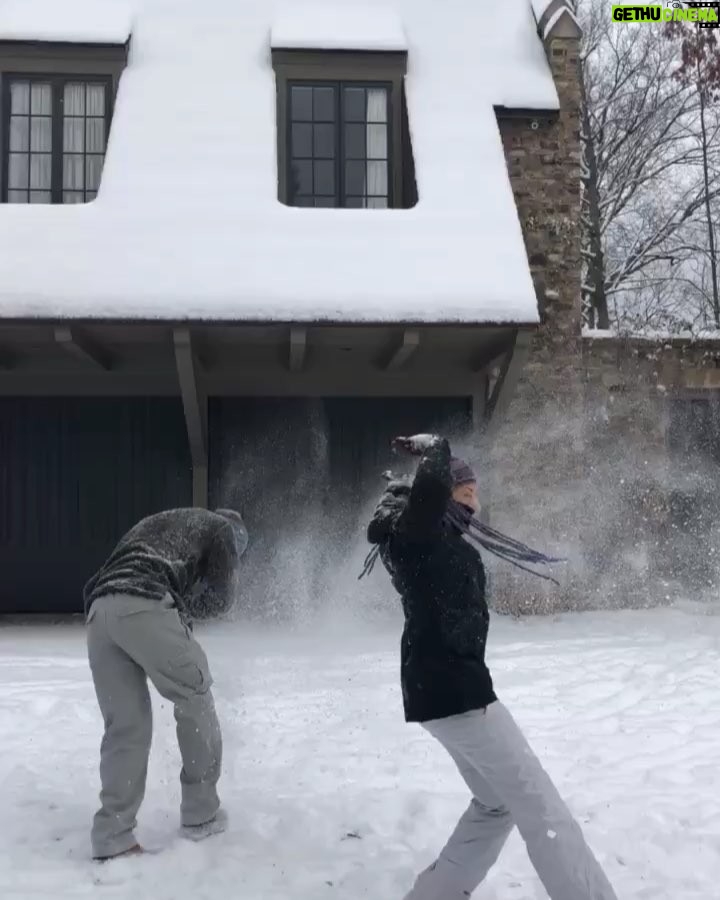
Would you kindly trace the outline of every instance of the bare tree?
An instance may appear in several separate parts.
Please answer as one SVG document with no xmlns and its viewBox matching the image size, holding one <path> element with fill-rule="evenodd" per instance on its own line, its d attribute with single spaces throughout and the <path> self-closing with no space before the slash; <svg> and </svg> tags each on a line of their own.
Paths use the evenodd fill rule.
<svg viewBox="0 0 720 900">
<path fill-rule="evenodd" d="M 675 50 L 680 50 L 680 63 L 673 73 L 673 77 L 678 84 L 689 89 L 697 102 L 698 112 L 695 132 L 696 142 L 700 150 L 703 190 L 703 210 L 705 219 L 706 241 L 702 254 L 706 258 L 700 262 L 700 268 L 703 272 L 702 287 L 706 286 L 709 278 L 710 298 L 715 328 L 720 328 L 720 285 L 718 281 L 718 269 L 716 223 L 712 201 L 716 193 L 714 186 L 718 178 L 718 135 L 720 128 L 717 115 L 713 115 L 720 100 L 720 44 L 713 29 L 685 25 L 679 22 L 669 22 L 665 29 L 666 37 Z"/>
<path fill-rule="evenodd" d="M 700 103 L 691 85 L 672 76 L 677 62 L 677 48 L 655 27 L 626 25 L 620 26 L 610 20 L 606 4 L 583 0 L 579 9 L 584 29 L 584 45 L 581 60 L 582 137 L 583 153 L 583 304 L 587 325 L 609 328 L 617 293 L 626 295 L 646 271 L 654 270 L 653 279 L 658 277 L 658 263 L 674 261 L 682 252 L 682 230 L 720 189 L 720 181 L 712 176 L 706 185 L 697 177 L 696 167 L 702 161 L 702 149 L 691 138 L 688 125 L 697 113 Z"/>
</svg>

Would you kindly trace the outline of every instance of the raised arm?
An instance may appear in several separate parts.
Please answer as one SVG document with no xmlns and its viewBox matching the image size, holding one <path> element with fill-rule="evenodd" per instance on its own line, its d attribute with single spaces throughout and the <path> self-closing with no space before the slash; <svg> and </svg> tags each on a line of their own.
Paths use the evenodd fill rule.
<svg viewBox="0 0 720 900">
<path fill-rule="evenodd" d="M 399 522 L 399 526 L 405 536 L 412 540 L 420 541 L 433 539 L 439 534 L 452 492 L 452 480 L 450 464 L 451 458 L 450 446 L 446 439 L 435 435 L 417 435 L 410 438 L 397 438 L 395 446 L 421 458 L 410 492 L 408 501 Z"/>
</svg>

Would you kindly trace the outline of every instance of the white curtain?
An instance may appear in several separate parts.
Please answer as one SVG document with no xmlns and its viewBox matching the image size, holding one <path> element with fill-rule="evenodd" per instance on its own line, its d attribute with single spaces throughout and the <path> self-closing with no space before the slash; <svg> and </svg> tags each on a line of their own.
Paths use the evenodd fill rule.
<svg viewBox="0 0 720 900">
<path fill-rule="evenodd" d="M 104 117 L 105 113 L 105 86 L 101 84 L 87 84 L 87 116 L 91 117 L 93 116 Z"/>
<path fill-rule="evenodd" d="M 85 115 L 85 85 L 82 83 L 70 83 L 65 85 L 63 110 L 64 116 L 79 116 L 81 117 Z"/>
<path fill-rule="evenodd" d="M 367 89 L 366 123 L 366 141 L 367 153 L 365 193 L 368 197 L 367 204 L 368 208 L 380 208 L 387 205 L 385 198 L 388 192 L 387 92 L 384 88 Z"/>
<path fill-rule="evenodd" d="M 65 154 L 63 157 L 63 190 L 83 190 L 84 186 L 84 156 L 81 154 Z"/>
<path fill-rule="evenodd" d="M 52 93 L 50 84 L 33 83 L 31 86 L 31 114 L 35 116 L 50 116 L 52 113 Z"/>
<path fill-rule="evenodd" d="M 30 110 L 30 85 L 26 82 L 14 82 L 10 84 L 11 104 L 11 114 L 17 114 L 28 115 Z"/>
<path fill-rule="evenodd" d="M 52 159 L 50 154 L 31 154 L 30 159 L 30 190 L 49 190 L 51 187 L 51 173 Z"/>
</svg>

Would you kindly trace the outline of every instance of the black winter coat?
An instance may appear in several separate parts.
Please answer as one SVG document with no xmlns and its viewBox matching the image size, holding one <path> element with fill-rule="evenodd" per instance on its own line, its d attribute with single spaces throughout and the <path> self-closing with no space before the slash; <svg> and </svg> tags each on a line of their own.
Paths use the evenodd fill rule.
<svg viewBox="0 0 720 900">
<path fill-rule="evenodd" d="M 368 528 L 368 541 L 380 545 L 381 557 L 402 600 L 405 622 L 401 645 L 401 679 L 406 721 L 426 721 L 450 716 L 485 707 L 497 699 L 485 660 L 489 615 L 485 595 L 485 571 L 479 554 L 464 538 L 460 531 L 444 521 L 452 489 L 449 443 L 439 438 L 422 458 L 412 486 L 396 482 L 389 486 Z"/>
</svg>

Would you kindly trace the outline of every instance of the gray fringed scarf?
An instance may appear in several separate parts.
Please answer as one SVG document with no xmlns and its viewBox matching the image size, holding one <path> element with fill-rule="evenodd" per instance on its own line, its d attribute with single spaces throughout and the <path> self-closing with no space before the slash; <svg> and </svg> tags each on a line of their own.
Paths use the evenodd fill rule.
<svg viewBox="0 0 720 900">
<path fill-rule="evenodd" d="M 529 566 L 553 564 L 566 561 L 561 558 L 549 556 L 526 545 L 480 522 L 470 508 L 450 500 L 444 520 L 446 525 L 460 531 L 471 544 L 481 547 L 501 559 L 524 571 L 543 579 L 559 584 L 553 576 L 547 573 L 537 571 Z M 384 477 L 390 482 L 376 510 L 376 514 L 385 517 L 399 515 L 407 503 L 410 491 L 410 484 L 406 481 L 393 479 L 391 473 L 385 473 Z M 373 569 L 380 552 L 380 545 L 376 544 L 367 555 L 359 580 L 369 574 Z"/>
</svg>

